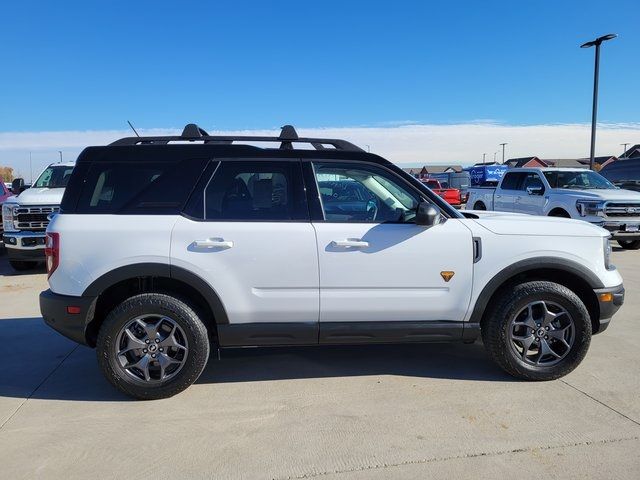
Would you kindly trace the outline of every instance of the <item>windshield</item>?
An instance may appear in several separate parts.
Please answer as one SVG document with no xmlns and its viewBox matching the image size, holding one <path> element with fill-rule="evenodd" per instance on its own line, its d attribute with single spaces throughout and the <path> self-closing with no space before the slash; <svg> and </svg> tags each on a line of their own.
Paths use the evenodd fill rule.
<svg viewBox="0 0 640 480">
<path fill-rule="evenodd" d="M 552 188 L 581 189 L 612 189 L 616 188 L 612 183 L 598 173 L 588 170 L 582 171 L 548 171 L 543 173 Z"/>
<path fill-rule="evenodd" d="M 62 188 L 66 187 L 74 167 L 72 166 L 51 166 L 44 170 L 33 186 L 36 188 Z"/>
</svg>

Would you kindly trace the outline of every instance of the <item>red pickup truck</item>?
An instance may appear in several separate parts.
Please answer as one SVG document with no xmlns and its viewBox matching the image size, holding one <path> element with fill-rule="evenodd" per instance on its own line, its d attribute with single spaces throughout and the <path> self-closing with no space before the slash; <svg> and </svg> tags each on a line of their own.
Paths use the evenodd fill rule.
<svg viewBox="0 0 640 480">
<path fill-rule="evenodd" d="M 460 207 L 462 203 L 461 195 L 460 190 L 453 188 L 443 188 L 439 181 L 435 179 L 427 179 L 422 181 L 433 191 L 445 200 L 449 204 L 456 207 Z"/>
</svg>

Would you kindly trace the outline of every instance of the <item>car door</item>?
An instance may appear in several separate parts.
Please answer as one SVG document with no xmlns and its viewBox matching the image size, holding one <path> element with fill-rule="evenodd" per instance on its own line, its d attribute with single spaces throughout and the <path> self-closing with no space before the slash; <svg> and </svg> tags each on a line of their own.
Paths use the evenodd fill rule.
<svg viewBox="0 0 640 480">
<path fill-rule="evenodd" d="M 418 202 L 424 200 L 419 192 L 395 173 L 381 166 L 363 162 L 335 161 L 318 161 L 305 165 L 309 170 L 307 188 L 330 181 L 356 185 L 370 193 L 365 215 L 333 213 L 340 210 L 335 200 L 319 190 L 317 199 L 320 215 L 312 220 L 317 239 L 320 279 L 320 343 L 390 341 L 423 341 L 430 338 L 448 338 L 461 334 L 461 322 L 467 311 L 472 287 L 473 241 L 470 231 L 457 218 L 448 218 L 443 223 L 429 227 L 415 225 L 413 218 Z"/>
<path fill-rule="evenodd" d="M 319 286 L 315 231 L 309 219 L 299 160 L 248 159 L 244 160 L 222 159 L 200 191 L 193 194 L 186 214 L 177 220 L 172 235 L 172 267 L 181 267 L 197 274 L 212 287 L 223 304 L 227 319 L 222 322 L 216 318 L 221 345 L 247 345 L 317 343 L 319 307 Z"/>
<path fill-rule="evenodd" d="M 524 213 L 535 215 L 541 215 L 546 201 L 545 194 L 546 189 L 545 184 L 538 172 L 527 172 L 519 188 L 520 194 L 517 199 L 518 211 Z"/>
<path fill-rule="evenodd" d="M 513 212 L 518 212 L 519 208 L 517 202 L 522 193 L 520 189 L 520 186 L 526 174 L 523 172 L 506 172 L 499 187 L 496 191 L 494 197 L 494 210 L 498 211 Z"/>
</svg>

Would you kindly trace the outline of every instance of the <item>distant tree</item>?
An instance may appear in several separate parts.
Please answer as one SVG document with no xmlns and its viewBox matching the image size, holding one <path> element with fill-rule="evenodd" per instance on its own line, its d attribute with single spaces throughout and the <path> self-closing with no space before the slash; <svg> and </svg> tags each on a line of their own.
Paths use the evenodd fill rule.
<svg viewBox="0 0 640 480">
<path fill-rule="evenodd" d="M 0 179 L 5 182 L 10 182 L 15 178 L 14 175 L 14 169 L 11 167 L 4 166 L 0 166 Z"/>
</svg>

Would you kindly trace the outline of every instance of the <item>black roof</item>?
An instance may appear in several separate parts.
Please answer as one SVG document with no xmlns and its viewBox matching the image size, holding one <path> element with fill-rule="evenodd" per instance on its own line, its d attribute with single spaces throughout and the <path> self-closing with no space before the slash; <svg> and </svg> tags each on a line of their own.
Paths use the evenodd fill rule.
<svg viewBox="0 0 640 480">
<path fill-rule="evenodd" d="M 170 136 L 126 137 L 113 142 L 111 146 L 152 145 L 164 145 L 174 142 L 201 142 L 205 144 L 231 145 L 235 142 L 280 142 L 280 150 L 294 150 L 294 144 L 310 144 L 316 150 L 333 149 L 343 151 L 365 151 L 359 147 L 347 141 L 339 139 L 331 139 L 299 137 L 293 126 L 289 125 L 282 126 L 279 137 L 257 136 L 212 136 L 195 124 L 187 124 L 180 136 Z"/>
</svg>

